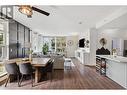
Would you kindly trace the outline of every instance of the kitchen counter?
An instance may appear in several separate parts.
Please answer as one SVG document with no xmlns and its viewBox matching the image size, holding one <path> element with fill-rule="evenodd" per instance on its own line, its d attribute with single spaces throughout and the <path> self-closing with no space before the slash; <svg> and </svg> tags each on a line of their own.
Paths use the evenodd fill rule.
<svg viewBox="0 0 127 95">
<path fill-rule="evenodd" d="M 119 56 L 114 57 L 113 55 L 95 55 L 98 57 L 103 58 L 114 61 L 118 62 L 127 63 L 127 57 Z"/>
<path fill-rule="evenodd" d="M 122 86 L 127 89 L 127 57 L 118 56 L 114 57 L 113 55 L 96 55 L 96 57 L 104 58 L 106 62 L 106 76 L 113 80 L 114 81 Z"/>
</svg>

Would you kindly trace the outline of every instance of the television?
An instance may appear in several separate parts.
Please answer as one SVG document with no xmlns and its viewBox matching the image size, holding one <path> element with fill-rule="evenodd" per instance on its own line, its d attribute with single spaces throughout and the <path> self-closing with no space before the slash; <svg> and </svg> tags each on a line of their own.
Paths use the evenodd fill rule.
<svg viewBox="0 0 127 95">
<path fill-rule="evenodd" d="M 79 42 L 79 47 L 84 48 L 84 43 L 85 39 L 83 38 L 84 39 L 80 39 Z"/>
</svg>

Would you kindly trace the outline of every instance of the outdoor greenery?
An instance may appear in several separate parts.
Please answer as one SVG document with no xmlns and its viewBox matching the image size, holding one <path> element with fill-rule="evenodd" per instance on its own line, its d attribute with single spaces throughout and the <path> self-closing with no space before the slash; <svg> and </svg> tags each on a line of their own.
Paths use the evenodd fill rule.
<svg viewBox="0 0 127 95">
<path fill-rule="evenodd" d="M 42 48 L 43 53 L 45 56 L 48 52 L 49 48 L 48 43 L 45 43 Z"/>
<path fill-rule="evenodd" d="M 3 33 L 0 33 L 0 44 L 3 44 Z"/>
</svg>

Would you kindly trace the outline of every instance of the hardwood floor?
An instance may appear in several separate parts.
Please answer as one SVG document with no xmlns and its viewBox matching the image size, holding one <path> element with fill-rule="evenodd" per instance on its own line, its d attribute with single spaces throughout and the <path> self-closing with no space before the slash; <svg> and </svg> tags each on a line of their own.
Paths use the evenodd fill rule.
<svg viewBox="0 0 127 95">
<path fill-rule="evenodd" d="M 43 81 L 37 84 L 34 84 L 34 87 L 31 87 L 31 82 L 30 80 L 24 81 L 23 80 L 22 87 L 18 87 L 17 82 L 9 83 L 7 87 L 4 87 L 4 85 L 1 86 L 0 89 L 124 89 L 124 88 L 120 86 L 120 85 L 108 78 L 100 75 L 100 74 L 95 71 L 95 68 L 91 67 L 85 66 L 79 63 L 79 61 L 75 59 L 72 59 L 73 62 L 75 66 L 71 67 L 73 68 L 69 70 L 64 69 L 66 70 L 56 70 L 54 71 L 54 75 L 53 75 L 54 77 L 52 81 L 52 83 L 50 80 L 46 81 Z"/>
</svg>

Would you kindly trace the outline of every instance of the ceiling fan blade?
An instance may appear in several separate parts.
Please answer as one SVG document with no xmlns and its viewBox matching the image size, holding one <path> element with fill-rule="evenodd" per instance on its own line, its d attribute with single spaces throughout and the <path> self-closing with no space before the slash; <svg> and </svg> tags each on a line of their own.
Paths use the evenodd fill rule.
<svg viewBox="0 0 127 95">
<path fill-rule="evenodd" d="M 32 8 L 33 10 L 43 14 L 47 16 L 49 16 L 51 14 L 47 12 L 39 9 L 35 7 L 32 6 Z"/>
</svg>

